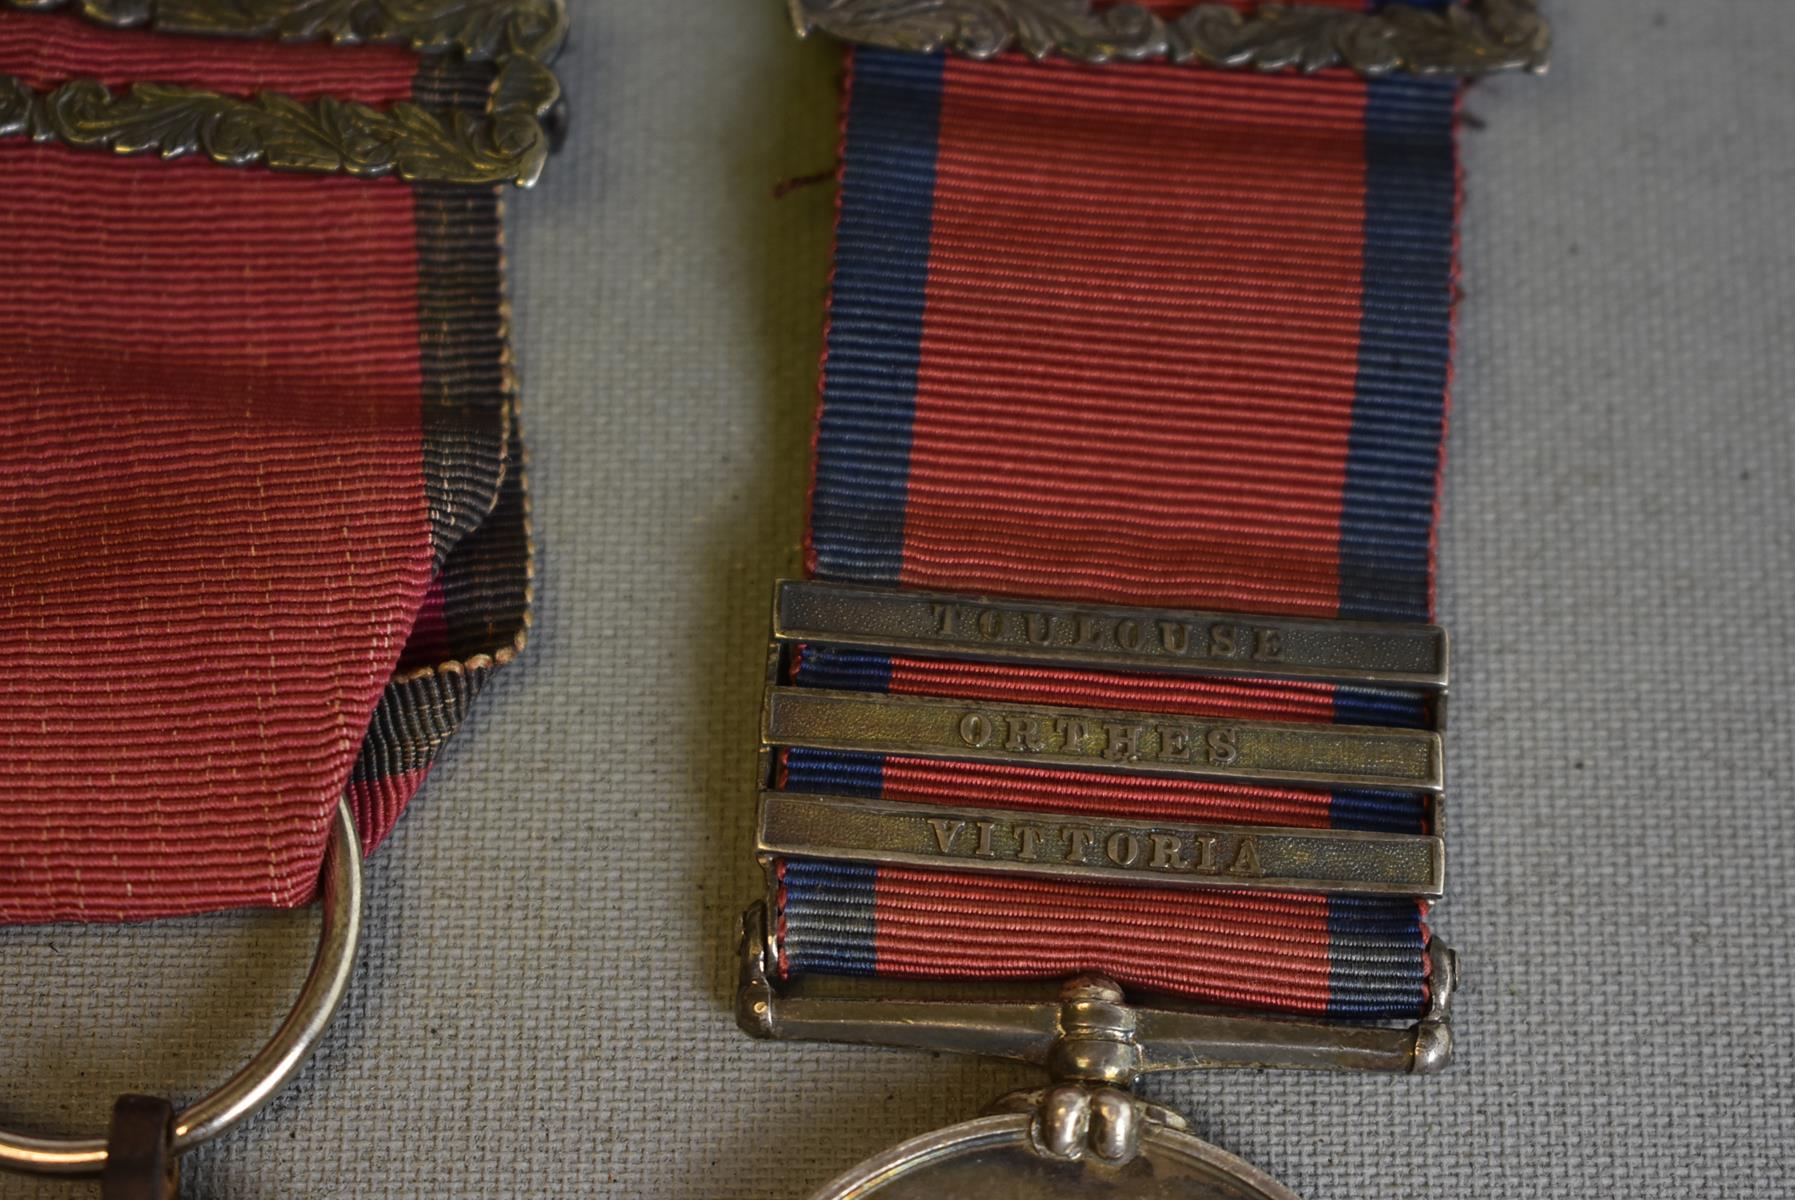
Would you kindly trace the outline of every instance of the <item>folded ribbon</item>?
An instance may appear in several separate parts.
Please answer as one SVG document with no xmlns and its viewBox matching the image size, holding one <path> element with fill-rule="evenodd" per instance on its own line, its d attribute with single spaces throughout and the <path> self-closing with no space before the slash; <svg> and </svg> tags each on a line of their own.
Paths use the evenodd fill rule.
<svg viewBox="0 0 1795 1200">
<path fill-rule="evenodd" d="M 0 632 L 10 657 L 0 683 L 0 921 L 125 920 L 249 905 L 294 906 L 312 897 L 333 810 L 347 791 L 368 848 L 386 835 L 485 677 L 521 649 L 530 614 L 528 517 L 504 311 L 499 201 L 495 190 L 223 168 L 199 158 L 167 161 L 0 139 L 0 219 L 7 233 L 0 320 L 11 333 L 0 366 Z M 336 97 L 378 107 L 406 100 L 437 110 L 483 106 L 492 66 L 377 46 L 282 45 L 100 29 L 67 14 L 0 11 L 0 70 L 40 89 L 87 77 L 117 88 L 146 80 L 238 96 Z"/>
</svg>

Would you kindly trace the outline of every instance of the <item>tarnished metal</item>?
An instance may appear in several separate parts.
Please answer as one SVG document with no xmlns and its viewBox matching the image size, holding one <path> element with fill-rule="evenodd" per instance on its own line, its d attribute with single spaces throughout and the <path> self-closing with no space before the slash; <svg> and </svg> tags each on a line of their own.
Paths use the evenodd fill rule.
<svg viewBox="0 0 1795 1200">
<path fill-rule="evenodd" d="M 1435 965 L 1430 1010 L 1420 1021 L 1401 1027 L 1256 1016 L 1194 1008 L 1128 1004 L 1115 983 L 1088 975 L 1064 985 L 1058 999 L 1029 1002 L 806 995 L 801 982 L 782 992 L 773 986 L 767 967 L 770 952 L 765 906 L 757 904 L 744 915 L 737 1020 L 748 1033 L 761 1038 L 866 1044 L 999 1057 L 1044 1066 L 1058 1080 L 1128 1087 L 1142 1074 L 1185 1069 L 1268 1068 L 1426 1074 L 1443 1069 L 1451 1055 L 1450 1006 L 1457 960 L 1437 939 L 1430 950 Z"/>
<path fill-rule="evenodd" d="M 1433 9 L 1393 3 L 1371 13 L 1316 6 L 1264 4 L 1246 13 L 1223 3 L 1198 4 L 1176 17 L 1163 18 L 1136 2 L 1102 6 L 1094 0 L 788 0 L 794 24 L 801 36 L 820 31 L 844 40 L 918 52 L 950 51 L 983 59 L 1014 49 L 1039 59 L 1055 55 L 1089 63 L 1154 60 L 1228 68 L 1319 70 L 1342 66 L 1372 77 L 1396 72 L 1465 77 L 1508 71 L 1543 72 L 1550 63 L 1550 31 L 1532 0 L 1471 0 L 1467 5 Z"/>
<path fill-rule="evenodd" d="M 773 635 L 778 642 L 827 644 L 896 653 L 1102 670 L 1308 680 L 1444 693 L 1449 683 L 1449 644 L 1445 630 L 1431 624 L 1307 619 L 1281 615 L 1078 604 L 1047 600 L 988 597 L 786 579 L 777 585 Z"/>
<path fill-rule="evenodd" d="M 1157 887 L 1297 891 L 1436 898 L 1444 892 L 1444 843 L 1437 837 L 1338 830 L 1191 824 L 1105 818 L 1066 812 L 987 809 L 766 790 L 759 800 L 758 852 L 767 855 L 1149 885 Z"/>
<path fill-rule="evenodd" d="M 1438 726 L 1449 686 L 1448 637 L 1436 627 L 918 592 L 857 585 L 786 581 L 777 589 L 763 718 L 757 849 L 776 895 L 779 863 L 801 859 L 1151 886 L 1436 898 L 1444 892 L 1443 741 L 1435 730 L 1260 721 L 791 686 L 801 652 L 823 648 L 1092 671 L 1304 681 L 1405 690 L 1425 699 Z M 1428 1074 L 1451 1058 L 1450 1001 L 1457 962 L 1441 942 L 1431 943 L 1430 1011 L 1409 1026 L 1333 1020 L 1302 1020 L 1170 1003 L 1134 1003 L 1112 980 L 1088 976 L 1067 982 L 1057 996 L 970 997 L 954 984 L 885 983 L 869 992 L 822 979 L 775 984 L 770 965 L 784 960 L 764 903 L 744 917 L 738 1020 L 752 1035 L 987 1055 L 1042 1065 L 1053 1082 L 999 1103 L 1003 1114 L 912 1141 L 834 1181 L 813 1199 L 936 1200 L 941 1195 L 1070 1200 L 1295 1200 L 1269 1177 L 1183 1133 L 1181 1119 L 1129 1091 L 1142 1074 L 1194 1068 L 1273 1068 Z M 1426 835 L 1196 823 L 785 791 L 777 768 L 784 747 L 1275 784 L 1323 790 L 1362 787 L 1413 792 L 1424 811 Z"/>
<path fill-rule="evenodd" d="M 301 1069 L 339 1008 L 351 980 L 361 933 L 362 885 L 360 840 L 346 799 L 340 801 L 332 824 L 321 887 L 322 929 L 313 962 L 292 1010 L 264 1047 L 239 1072 L 215 1090 L 182 1110 L 175 1119 L 171 1149 L 178 1154 L 217 1138 L 258 1113 Z M 41 1137 L 0 1130 L 0 1169 L 32 1174 L 81 1177 L 96 1176 L 105 1168 L 108 1147 L 104 1139 Z"/>
<path fill-rule="evenodd" d="M 1436 793 L 1444 787 L 1441 739 L 1429 731 L 1378 727 L 1264 722 L 773 686 L 767 691 L 762 730 L 765 745 L 911 755 L 932 758 L 1003 762 L 1184 777 L 1274 783 L 1316 788 L 1369 787 Z"/>
<path fill-rule="evenodd" d="M 267 39 L 291 42 L 327 40 L 340 44 L 375 43 L 402 44 L 421 53 L 457 52 L 470 61 L 498 61 L 520 54 L 545 63 L 557 55 L 569 27 L 563 0 L 5 0 L 13 7 L 28 11 L 68 10 L 98 24 L 119 28 L 145 27 L 164 33 Z"/>
<path fill-rule="evenodd" d="M 550 149 L 541 121 L 559 98 L 558 82 L 547 69 L 527 59 L 507 61 L 493 92 L 497 101 L 488 116 L 432 111 L 408 101 L 381 108 L 325 97 L 306 103 L 272 92 L 246 99 L 172 85 L 139 83 L 116 93 L 93 79 L 75 80 L 41 93 L 15 77 L 0 76 L 0 134 L 126 154 L 153 153 L 165 159 L 198 154 L 224 166 L 265 165 L 273 169 L 372 176 L 395 174 L 408 181 L 468 184 L 514 183 L 528 187 L 539 177 Z"/>
<path fill-rule="evenodd" d="M 330 97 L 303 101 L 275 92 L 246 98 L 153 82 L 138 83 L 116 92 L 94 79 L 77 78 L 41 92 L 15 76 L 0 76 L 0 134 L 126 154 L 153 153 L 167 159 L 197 154 L 227 167 L 260 164 L 279 170 L 397 176 L 410 181 L 531 186 L 541 174 L 551 149 L 561 87 L 547 64 L 565 36 L 566 18 L 559 0 L 513 0 L 488 6 L 452 0 L 365 0 L 319 4 L 312 0 L 89 0 L 73 8 L 99 23 L 177 33 L 407 44 L 425 53 L 454 52 L 494 67 L 488 103 L 482 114 L 400 101 L 380 108 Z M 67 0 L 5 0 L 27 12 L 63 7 Z"/>
</svg>

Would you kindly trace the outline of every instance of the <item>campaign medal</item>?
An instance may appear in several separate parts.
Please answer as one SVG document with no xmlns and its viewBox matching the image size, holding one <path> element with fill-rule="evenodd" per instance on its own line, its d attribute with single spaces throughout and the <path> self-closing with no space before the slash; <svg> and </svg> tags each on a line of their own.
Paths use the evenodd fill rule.
<svg viewBox="0 0 1795 1200">
<path fill-rule="evenodd" d="M 10 334 L 0 384 L 0 624 L 10 661 L 0 681 L 0 922 L 133 921 L 235 908 L 323 903 L 320 947 L 290 1016 L 239 1074 L 191 1103 L 126 1096 L 115 1106 L 110 1135 L 67 1139 L 0 1129 L 0 1170 L 101 1178 L 105 1197 L 165 1196 L 178 1187 L 178 1157 L 252 1117 L 302 1066 L 348 989 L 360 936 L 360 856 L 385 837 L 487 678 L 521 651 L 530 622 L 532 553 L 504 291 L 499 184 L 534 182 L 551 150 L 560 89 L 547 66 L 566 32 L 559 0 L 321 6 L 302 0 L 14 0 L 0 6 L 0 200 L 9 286 L 0 302 Z"/>
<path fill-rule="evenodd" d="M 1096 6 L 1085 0 L 792 0 L 797 28 L 849 41 L 838 219 L 804 578 L 778 584 L 764 713 L 757 845 L 769 892 L 744 918 L 739 1020 L 752 1035 L 987 1054 L 1040 1064 L 1048 1081 L 971 1121 L 912 1140 L 824 1186 L 815 1199 L 952 1197 L 1281 1198 L 1292 1193 L 1130 1090 L 1149 1071 L 1235 1067 L 1433 1073 L 1449 1062 L 1455 958 L 1425 921 L 1444 889 L 1443 758 L 1449 641 L 1432 622 L 1435 516 L 1451 348 L 1458 179 L 1453 127 L 1460 81 L 1489 71 L 1545 69 L 1548 33 L 1530 3 Z"/>
</svg>

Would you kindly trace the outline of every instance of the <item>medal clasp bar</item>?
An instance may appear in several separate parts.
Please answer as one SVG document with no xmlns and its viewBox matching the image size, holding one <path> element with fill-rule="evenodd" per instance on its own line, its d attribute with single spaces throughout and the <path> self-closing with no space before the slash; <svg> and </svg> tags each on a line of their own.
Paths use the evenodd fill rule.
<svg viewBox="0 0 1795 1200">
<path fill-rule="evenodd" d="M 1213 888 L 1435 899 L 1444 893 L 1443 752 L 1439 729 L 1449 684 L 1449 638 L 1439 627 L 972 596 L 812 581 L 782 581 L 776 588 L 765 700 L 757 849 L 772 886 L 777 861 L 810 859 L 1182 889 Z M 1108 980 L 1073 980 L 1065 992 L 1014 1001 L 955 1001 L 943 985 L 914 998 L 845 996 L 808 980 L 779 983 L 777 934 L 762 903 L 744 917 L 739 1020 L 755 1036 L 977 1053 L 1046 1065 L 1057 1078 L 1125 1085 L 1143 1072 L 1206 1067 L 1274 1067 L 1411 1073 L 1438 1071 L 1450 1057 L 1449 1007 L 1455 959 L 1435 941 L 1430 1012 L 1407 1027 L 1271 1017 L 1170 1004 L 1133 1007 Z M 777 753 L 792 747 L 1272 784 L 1318 790 L 1365 786 L 1407 792 L 1422 804 L 1426 833 L 1408 834 L 1134 819 L 786 791 L 775 787 Z M 1433 728 L 1374 727 L 1209 718 L 793 686 L 793 656 L 805 647 L 850 649 L 907 657 L 1102 671 L 1311 682 L 1402 690 L 1421 697 Z M 1073 1035 L 1097 994 L 1116 1021 Z"/>
<path fill-rule="evenodd" d="M 1315 681 L 1376 687 L 1409 688 L 1435 696 L 1445 695 L 1449 685 L 1449 641 L 1445 629 L 1430 624 L 1366 622 L 1227 612 L 1077 604 L 1059 601 L 985 597 L 812 581 L 785 580 L 776 585 L 772 635 L 777 645 L 816 643 L 870 650 L 1066 668 Z"/>
</svg>

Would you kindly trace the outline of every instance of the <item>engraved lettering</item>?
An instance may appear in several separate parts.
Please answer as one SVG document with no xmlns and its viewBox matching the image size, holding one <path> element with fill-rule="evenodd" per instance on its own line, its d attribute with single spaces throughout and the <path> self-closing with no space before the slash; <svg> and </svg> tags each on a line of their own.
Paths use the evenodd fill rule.
<svg viewBox="0 0 1795 1200">
<path fill-rule="evenodd" d="M 1194 839 L 1197 856 L 1192 866 L 1196 872 L 1204 874 L 1216 874 L 1218 869 L 1216 863 L 1218 838 L 1213 835 L 1199 835 Z"/>
<path fill-rule="evenodd" d="M 1137 724 L 1112 723 L 1105 723 L 1107 741 L 1103 756 L 1111 761 L 1134 761 L 1140 756 L 1140 740 L 1145 732 L 1145 727 Z"/>
<path fill-rule="evenodd" d="M 951 854 L 953 842 L 965 827 L 966 822 L 939 818 L 929 818 L 928 822 L 932 829 L 940 852 L 944 854 Z"/>
<path fill-rule="evenodd" d="M 1222 766 L 1231 765 L 1238 761 L 1239 756 L 1237 732 L 1229 728 L 1210 729 L 1206 736 L 1208 760 L 1211 765 Z"/>
<path fill-rule="evenodd" d="M 969 747 L 982 748 L 990 745 L 995 736 L 995 727 L 992 721 L 980 712 L 968 712 L 962 718 L 959 725 L 959 732 L 962 739 Z"/>
<path fill-rule="evenodd" d="M 1063 752 L 1070 754 L 1082 754 L 1086 752 L 1085 745 L 1090 735 L 1090 729 L 1085 721 L 1074 718 L 1055 719 L 1054 727 L 1061 740 Z"/>
<path fill-rule="evenodd" d="M 1130 831 L 1117 831 L 1107 838 L 1105 844 L 1105 853 L 1112 863 L 1121 867 L 1132 867 L 1138 862 L 1144 852 L 1141 839 Z"/>
<path fill-rule="evenodd" d="M 1183 857 L 1178 838 L 1162 833 L 1154 833 L 1149 836 L 1152 846 L 1151 868 L 1157 870 L 1181 872 L 1190 870 L 1190 864 Z"/>
<path fill-rule="evenodd" d="M 1009 718 L 1009 735 L 1005 749 L 1014 752 L 1026 751 L 1041 752 L 1046 748 L 1047 739 L 1041 718 L 1017 716 Z"/>
<path fill-rule="evenodd" d="M 1181 622 L 1162 620 L 1158 622 L 1162 645 L 1169 654 L 1184 655 L 1189 652 L 1190 635 L 1189 627 Z"/>
<path fill-rule="evenodd" d="M 1160 726 L 1159 730 L 1160 738 L 1160 757 L 1162 761 L 1179 762 L 1191 762 L 1193 752 L 1189 729 L 1179 726 Z"/>
<path fill-rule="evenodd" d="M 974 854 L 978 856 L 987 858 L 994 857 L 993 840 L 994 822 L 987 820 L 981 820 L 976 823 L 978 836 Z"/>
<path fill-rule="evenodd" d="M 762 853 L 925 867 L 983 868 L 1021 877 L 1046 874 L 1087 880 L 1150 882 L 1166 888 L 1301 888 L 1319 893 L 1360 888 L 1377 895 L 1437 895 L 1438 848 L 1413 835 L 1339 835 L 1332 832 L 1151 823 L 1122 819 L 1022 813 L 1008 814 L 975 810 L 929 812 L 867 800 L 763 792 L 759 836 Z M 1353 846 L 1347 838 L 1376 837 L 1376 845 Z"/>
<path fill-rule="evenodd" d="M 791 583 L 781 593 L 778 641 L 823 644 L 869 637 L 899 653 L 955 648 L 977 660 L 1099 670 L 1120 664 L 1183 673 L 1241 672 L 1293 678 L 1358 679 L 1431 692 L 1442 688 L 1446 649 L 1440 631 L 1429 626 L 1376 623 L 1341 633 L 1309 617 L 1243 611 L 1121 606 L 1082 601 L 895 591 L 851 585 Z M 984 710 L 994 721 L 1003 713 L 1003 702 L 966 696 L 958 703 L 988 705 Z M 1059 519 L 1077 521 L 1078 514 L 1066 512 Z M 890 5 L 898 0 L 853 0 Z"/>
</svg>

